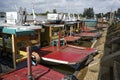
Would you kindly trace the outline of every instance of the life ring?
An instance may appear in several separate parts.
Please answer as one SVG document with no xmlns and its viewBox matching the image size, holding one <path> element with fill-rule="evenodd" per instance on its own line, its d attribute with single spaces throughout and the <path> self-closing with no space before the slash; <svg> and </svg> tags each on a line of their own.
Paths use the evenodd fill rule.
<svg viewBox="0 0 120 80">
<path fill-rule="evenodd" d="M 40 55 L 38 53 L 34 52 L 32 52 L 32 60 L 35 64 L 35 65 L 39 63 L 40 63 L 41 59 Z"/>
</svg>

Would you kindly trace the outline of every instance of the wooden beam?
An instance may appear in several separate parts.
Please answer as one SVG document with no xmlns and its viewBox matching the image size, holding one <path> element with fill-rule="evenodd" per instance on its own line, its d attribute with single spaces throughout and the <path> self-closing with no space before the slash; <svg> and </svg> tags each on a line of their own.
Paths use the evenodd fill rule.
<svg viewBox="0 0 120 80">
<path fill-rule="evenodd" d="M 13 60 L 13 65 L 15 70 L 16 68 L 16 59 L 17 51 L 16 42 L 15 38 L 16 39 L 14 34 L 12 34 L 12 48 Z"/>
<path fill-rule="evenodd" d="M 40 45 L 40 30 L 37 30 L 38 36 L 38 42 Z"/>
<path fill-rule="evenodd" d="M 52 26 L 51 25 L 49 29 L 49 33 L 50 43 L 52 39 Z"/>
<path fill-rule="evenodd" d="M 80 24 L 79 26 L 79 21 L 77 24 L 77 28 L 79 31 Z"/>
<path fill-rule="evenodd" d="M 72 36 L 73 28 L 72 24 L 70 27 L 70 36 Z"/>
</svg>

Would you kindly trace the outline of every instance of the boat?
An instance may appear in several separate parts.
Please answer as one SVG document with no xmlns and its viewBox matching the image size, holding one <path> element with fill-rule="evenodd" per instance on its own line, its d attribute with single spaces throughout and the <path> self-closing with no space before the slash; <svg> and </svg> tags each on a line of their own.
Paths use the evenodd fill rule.
<svg viewBox="0 0 120 80">
<path fill-rule="evenodd" d="M 51 46 L 44 47 L 38 50 L 37 53 L 38 51 L 41 56 L 42 60 L 50 62 L 59 64 L 74 65 L 78 63 L 82 63 L 83 62 L 88 58 L 90 54 L 93 54 L 97 52 L 97 50 L 92 48 L 86 48 L 73 46 L 67 45 L 65 45 L 64 40 L 65 39 L 60 39 L 60 31 L 58 34 L 58 40 L 52 40 L 55 42 L 51 44 L 53 45 Z M 62 45 L 61 47 L 61 43 L 62 41 Z"/>
<path fill-rule="evenodd" d="M 50 62 L 54 63 L 52 62 L 59 64 L 74 65 L 78 63 L 81 63 L 85 61 L 89 56 L 89 55 L 94 54 L 98 51 L 96 49 L 88 48 L 79 47 L 73 46 L 67 45 L 69 46 L 62 47 L 58 52 L 58 48 L 56 47 L 51 47 L 53 46 L 49 47 L 51 46 L 42 48 L 39 50 L 40 53 L 44 53 L 42 57 L 42 60 Z M 43 54 L 39 54 L 41 55 Z"/>
<path fill-rule="evenodd" d="M 98 23 L 94 20 L 84 20 L 82 23 L 81 32 L 74 35 L 77 36 L 81 37 L 81 39 L 85 40 L 89 40 L 96 39 L 101 37 L 102 33 L 97 30 L 96 27 L 96 23 Z M 84 26 L 88 25 L 87 26 L 90 24 L 89 28 Z M 93 28 L 90 28 L 91 27 Z"/>
<path fill-rule="evenodd" d="M 9 80 L 7 79 L 12 80 L 64 80 L 65 79 L 65 75 L 55 71 L 49 68 L 43 66 L 39 64 L 35 65 L 37 66 L 32 66 L 31 59 L 31 53 L 32 53 L 30 49 L 30 46 L 28 46 L 27 49 L 27 67 L 24 67 L 18 70 L 14 70 L 7 73 L 2 74 L 0 78 L 2 80 Z"/>
<path fill-rule="evenodd" d="M 5 26 L 0 27 L 1 31 L 2 35 L 3 36 L 7 34 L 11 35 L 12 37 L 12 44 L 11 49 L 7 52 L 10 52 L 12 48 L 12 54 L 10 54 L 6 52 L 7 54 L 7 55 L 11 55 L 12 63 L 13 63 L 11 68 L 12 69 L 4 73 L 2 73 L 0 79 L 3 80 L 8 80 L 6 79 L 13 80 L 28 80 L 26 79 L 34 80 L 32 79 L 37 80 L 49 80 L 47 79 L 52 80 L 61 80 L 65 78 L 67 76 L 63 74 L 55 71 L 51 69 L 46 67 L 39 64 L 36 64 L 36 66 L 33 66 L 31 65 L 33 61 L 31 63 L 31 56 L 34 56 L 32 55 L 31 54 L 33 50 L 33 44 L 31 45 L 29 41 L 31 41 L 30 36 L 31 35 L 35 34 L 36 30 L 38 30 L 38 32 L 41 28 L 41 26 L 11 26 L 13 27 L 6 25 L 7 26 L 3 25 Z M 23 41 L 27 41 L 28 44 L 26 46 L 29 46 L 26 49 L 27 52 L 23 52 L 22 48 L 20 51 L 20 49 L 18 50 L 17 42 L 21 42 Z M 6 44 L 4 42 L 4 38 L 2 36 L 1 40 L 3 41 L 2 45 Z M 5 47 L 7 46 L 3 46 L 4 48 L 2 49 L 4 52 Z M 9 66 L 7 61 L 6 66 Z M 28 65 L 26 68 L 26 62 Z M 1 58 L 5 55 L 1 56 L 0 56 Z M 7 56 L 6 56 L 6 58 L 10 58 Z M 35 56 L 36 58 L 38 57 L 36 56 Z M 11 62 L 10 60 L 9 63 Z M 25 48 L 25 46 L 23 47 Z M 19 54 L 18 52 L 19 50 Z M 0 54 L 2 54 L 1 52 Z M 27 56 L 28 54 L 28 58 Z M 3 70 L 2 72 L 4 72 Z M 34 45 L 35 47 L 35 44 Z M 27 58 L 27 61 L 26 60 Z"/>
<path fill-rule="evenodd" d="M 31 66 L 32 62 L 36 63 L 39 61 L 37 60 L 39 55 L 37 56 L 33 55 L 34 52 L 32 51 L 35 51 L 39 49 L 40 49 L 40 31 L 42 27 L 40 26 L 36 26 L 32 25 L 28 26 L 18 25 L 8 24 L 4 24 L 0 26 L 1 35 L 2 33 L 0 40 L 1 38 L 2 50 L 3 52 L 5 51 L 7 55 L 4 57 L 9 58 L 9 57 L 11 58 L 12 70 L 8 71 L 1 75 L 0 79 L 7 80 L 7 79 L 12 80 L 27 80 L 25 79 L 32 80 L 49 80 L 61 80 L 68 77 L 65 76 L 65 75 L 50 69 L 51 68 L 48 68 L 39 64 L 32 64 L 37 66 Z M 24 64 L 25 66 L 21 63 L 26 61 L 26 58 L 28 63 L 27 68 L 25 64 Z M 34 62 L 34 57 L 31 63 L 31 58 L 32 56 L 36 57 Z M 0 54 L 3 54 L 0 57 L 3 57 L 4 55 L 4 53 L 1 53 Z M 39 60 L 41 59 L 39 56 Z M 4 37 L 7 36 L 8 38 Z M 37 49 L 36 48 L 35 46 L 37 46 Z M 10 61 L 6 61 L 9 62 L 10 64 Z M 8 65 L 8 63 L 5 64 Z M 11 54 L 8 53 L 10 52 Z M 8 44 L 9 42 L 9 46 Z M 27 72 L 28 70 L 28 74 Z M 25 43 L 22 43 L 23 42 Z M 4 59 L 3 60 L 4 62 Z M 22 74 L 19 74 L 20 73 Z"/>
</svg>

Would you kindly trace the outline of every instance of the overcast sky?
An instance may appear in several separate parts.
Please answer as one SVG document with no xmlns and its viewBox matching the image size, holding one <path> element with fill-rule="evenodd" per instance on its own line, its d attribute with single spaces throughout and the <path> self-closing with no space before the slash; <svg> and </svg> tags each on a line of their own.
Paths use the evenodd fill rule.
<svg viewBox="0 0 120 80">
<path fill-rule="evenodd" d="M 0 11 L 14 11 L 18 9 L 16 8 L 22 7 L 26 8 L 28 12 L 29 12 L 33 11 L 31 10 L 32 6 L 32 3 L 34 3 L 35 12 L 40 12 L 53 11 L 51 10 L 56 9 L 58 13 L 59 12 L 63 12 L 78 13 L 83 13 L 85 7 L 86 8 L 91 7 L 93 8 L 95 13 L 101 13 L 101 12 L 105 13 L 111 10 L 112 9 L 113 11 L 118 9 L 119 7 L 120 9 L 120 0 L 0 0 Z"/>
</svg>

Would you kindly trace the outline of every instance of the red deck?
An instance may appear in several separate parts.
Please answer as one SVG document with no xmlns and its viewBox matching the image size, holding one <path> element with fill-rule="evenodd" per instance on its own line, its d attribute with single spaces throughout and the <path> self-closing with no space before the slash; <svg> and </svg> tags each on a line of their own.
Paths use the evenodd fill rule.
<svg viewBox="0 0 120 80">
<path fill-rule="evenodd" d="M 68 36 L 63 38 L 67 41 L 75 41 L 79 39 L 80 39 L 80 37 L 72 36 Z"/>
<path fill-rule="evenodd" d="M 70 47 L 67 46 L 63 48 L 62 48 L 58 51 L 57 52 L 56 48 L 49 47 L 43 48 L 40 50 L 40 53 L 45 53 L 47 54 L 43 55 L 42 59 L 47 61 L 59 63 L 64 64 L 74 64 L 79 63 L 84 61 L 88 56 L 89 55 L 93 53 L 95 53 L 96 49 L 92 48 L 83 49 L 72 47 L 68 46 Z"/>
<path fill-rule="evenodd" d="M 80 37 L 84 36 L 89 37 L 98 37 L 100 34 L 97 32 L 81 32 L 83 33 L 76 34 L 76 36 L 80 36 Z"/>
<path fill-rule="evenodd" d="M 81 30 L 82 31 L 89 32 L 95 30 L 95 28 L 86 27 L 82 27 Z"/>
<path fill-rule="evenodd" d="M 39 65 L 35 66 L 32 66 L 32 72 L 34 73 L 32 73 L 35 79 L 36 80 L 62 80 L 64 77 L 64 75 L 55 71 L 52 70 L 43 66 Z M 27 80 L 27 76 L 28 78 L 27 73 L 27 68 L 22 68 L 22 69 L 12 72 L 2 76 L 1 77 L 2 80 Z"/>
<path fill-rule="evenodd" d="M 74 46 L 70 45 L 67 46 L 69 47 L 66 47 L 60 51 L 68 52 L 77 53 L 89 54 L 88 55 L 96 52 L 97 50 L 94 48 L 89 48 L 81 47 L 75 48 Z"/>
</svg>

